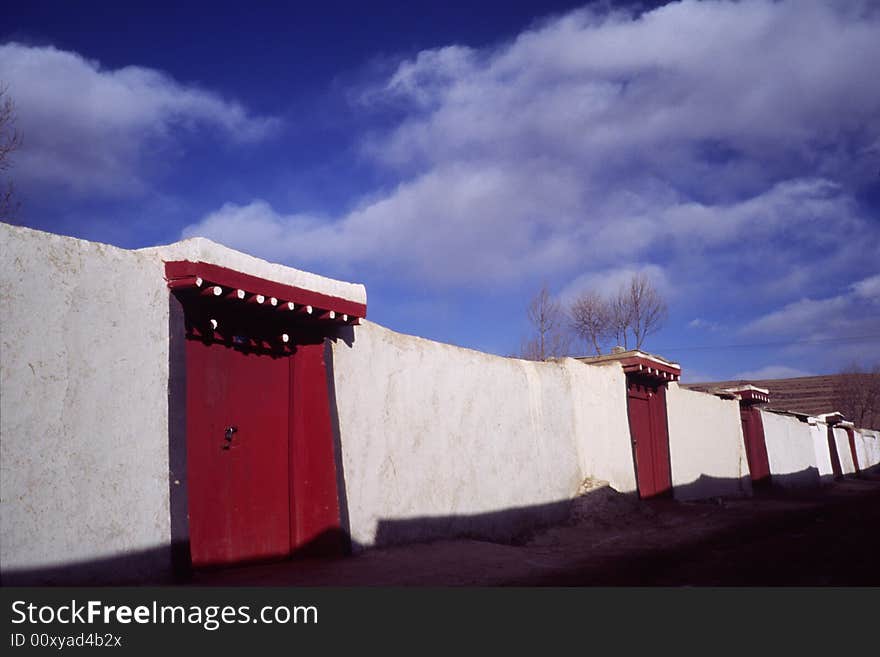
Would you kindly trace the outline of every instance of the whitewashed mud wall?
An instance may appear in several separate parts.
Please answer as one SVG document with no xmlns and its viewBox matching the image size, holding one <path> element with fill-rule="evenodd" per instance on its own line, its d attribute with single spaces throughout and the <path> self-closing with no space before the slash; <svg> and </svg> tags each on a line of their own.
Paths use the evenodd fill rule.
<svg viewBox="0 0 880 657">
<path fill-rule="evenodd" d="M 810 425 L 810 434 L 812 438 L 815 457 L 821 481 L 828 481 L 832 479 L 834 475 L 827 435 L 827 425 L 819 422 Z"/>
<path fill-rule="evenodd" d="M 64 581 L 64 572 L 49 572 L 69 563 L 93 564 L 97 573 L 117 571 L 135 575 L 168 570 L 169 517 L 168 504 L 168 293 L 161 263 L 143 254 L 0 223 L 0 390 L 0 499 L 0 566 L 4 583 L 13 583 L 20 577 L 28 581 Z"/>
<path fill-rule="evenodd" d="M 628 420 L 626 393 L 626 379 L 621 367 L 616 363 L 604 365 L 588 365 L 572 359 L 565 359 L 564 364 L 571 379 L 572 401 L 576 431 L 576 442 L 579 450 L 581 471 L 584 475 L 607 481 L 617 492 L 632 493 L 637 491 Z"/>
<path fill-rule="evenodd" d="M 841 467 L 842 474 L 846 475 L 853 474 L 856 472 L 851 450 L 847 431 L 843 428 L 834 427 L 833 431 L 834 435 L 834 440 L 836 445 Z"/>
<path fill-rule="evenodd" d="M 682 388 L 676 383 L 670 383 L 667 395 L 667 407 L 671 468 L 675 498 L 684 500 L 723 496 L 751 495 L 751 484 L 744 446 L 738 402 L 719 398 L 713 395 Z"/>
<path fill-rule="evenodd" d="M 765 411 L 761 411 L 766 445 L 773 484 L 785 487 L 818 486 L 820 482 L 819 467 L 816 461 L 816 455 L 810 425 L 791 416 Z"/>
<path fill-rule="evenodd" d="M 371 545 L 462 534 L 496 537 L 511 536 L 538 520 L 547 522 L 562 518 L 585 475 L 584 466 L 602 467 L 624 487 L 634 488 L 616 462 L 625 451 L 631 465 L 625 408 L 625 387 L 622 374 L 569 360 L 559 363 L 537 363 L 499 357 L 405 335 L 366 322 L 356 329 L 353 347 L 339 341 L 333 348 L 335 386 L 351 535 L 358 545 Z M 600 431 L 603 435 L 594 453 L 588 447 Z M 588 417 L 591 409 L 598 411 L 597 417 Z"/>
<path fill-rule="evenodd" d="M 856 433 L 857 439 L 862 448 L 860 455 L 860 459 L 863 452 L 864 455 L 863 467 L 865 469 L 871 468 L 880 465 L 880 432 L 864 429 L 859 429 Z"/>
</svg>

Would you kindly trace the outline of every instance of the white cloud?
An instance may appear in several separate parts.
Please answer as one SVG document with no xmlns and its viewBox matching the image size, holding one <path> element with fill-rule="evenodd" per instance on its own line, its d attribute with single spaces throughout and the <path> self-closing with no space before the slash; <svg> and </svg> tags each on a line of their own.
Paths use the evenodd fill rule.
<svg viewBox="0 0 880 657">
<path fill-rule="evenodd" d="M 813 373 L 783 365 L 769 365 L 758 369 L 736 373 L 733 378 L 739 380 L 754 380 L 803 377 L 813 375 Z"/>
<path fill-rule="evenodd" d="M 829 323 L 834 321 L 836 314 L 845 311 L 851 300 L 842 295 L 823 299 L 804 298 L 786 305 L 749 322 L 743 329 L 743 333 L 749 335 L 761 334 L 774 335 L 785 335 L 802 334 L 806 331 L 824 330 Z"/>
<path fill-rule="evenodd" d="M 663 268 L 653 264 L 622 266 L 580 275 L 572 281 L 560 292 L 559 297 L 563 302 L 568 303 L 584 291 L 589 290 L 597 292 L 605 296 L 610 296 L 617 292 L 623 286 L 630 281 L 633 275 L 638 273 L 645 274 L 663 296 L 667 298 L 675 293 Z"/>
<path fill-rule="evenodd" d="M 806 297 L 790 303 L 748 322 L 741 331 L 744 335 L 795 336 L 810 340 L 838 340 L 869 335 L 880 332 L 880 313 L 876 307 L 880 299 L 880 274 L 852 283 L 845 292 L 838 295 L 816 299 Z"/>
<path fill-rule="evenodd" d="M 49 47 L 32 47 L 16 43 L 0 44 L 0 76 L 16 104 L 19 129 L 24 136 L 24 144 L 15 157 L 16 180 L 44 182 L 63 186 L 81 192 L 123 195 L 141 190 L 144 185 L 141 170 L 143 159 L 168 144 L 175 130 L 206 126 L 221 132 L 228 139 L 241 142 L 259 141 L 278 127 L 277 119 L 252 116 L 239 104 L 192 85 L 183 84 L 156 70 L 134 66 L 108 70 L 76 53 Z"/>
<path fill-rule="evenodd" d="M 697 317 L 687 323 L 688 328 L 713 332 L 720 330 L 720 326 L 715 322 Z"/>
<path fill-rule="evenodd" d="M 559 17 L 492 48 L 474 49 L 458 45 L 424 51 L 405 62 L 363 96 L 378 112 L 389 102 L 405 112 L 405 119 L 390 132 L 370 137 L 365 152 L 397 173 L 401 182 L 340 216 L 325 221 L 276 210 L 259 201 L 247 206 L 226 206 L 186 228 L 185 235 L 204 234 L 271 257 L 309 263 L 333 260 L 437 284 L 512 283 L 535 276 L 572 280 L 569 288 L 625 267 L 620 263 L 653 263 L 665 273 L 664 285 L 716 291 L 726 276 L 739 276 L 746 267 L 765 276 L 768 288 L 809 257 L 847 250 L 839 271 L 850 272 L 852 257 L 880 255 L 880 229 L 861 215 L 852 191 L 874 177 L 880 134 L 880 87 L 868 62 L 880 60 L 880 17 L 861 5 L 790 2 L 681 2 L 638 15 L 619 10 L 606 14 L 587 8 Z M 802 268 L 798 285 L 831 274 Z M 263 236 L 246 229 L 246 217 L 257 213 Z"/>
<path fill-rule="evenodd" d="M 852 287 L 853 293 L 859 298 L 872 304 L 876 304 L 880 303 L 880 273 L 857 282 Z"/>
</svg>

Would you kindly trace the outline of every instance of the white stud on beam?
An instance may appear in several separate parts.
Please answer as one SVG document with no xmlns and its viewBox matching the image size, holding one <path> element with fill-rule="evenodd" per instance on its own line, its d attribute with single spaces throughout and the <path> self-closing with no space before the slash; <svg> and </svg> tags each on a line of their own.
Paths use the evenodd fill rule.
<svg viewBox="0 0 880 657">
<path fill-rule="evenodd" d="M 252 303 L 256 304 L 261 305 L 265 302 L 265 296 L 259 294 L 255 294 L 250 297 L 247 301 L 248 303 Z"/>
<path fill-rule="evenodd" d="M 296 307 L 294 302 L 286 302 L 288 303 L 282 305 L 281 308 L 284 309 L 291 311 L 295 310 L 295 306 Z"/>
<path fill-rule="evenodd" d="M 299 306 L 296 308 L 296 312 L 303 314 L 311 315 L 313 312 L 313 307 L 310 305 L 306 305 L 304 306 Z"/>
<path fill-rule="evenodd" d="M 215 286 L 209 286 L 202 291 L 202 294 L 206 296 L 211 296 L 218 297 L 222 295 L 223 291 L 221 286 L 213 285 Z"/>
<path fill-rule="evenodd" d="M 278 305 L 278 299 L 274 297 L 271 297 L 269 300 L 270 303 L 273 307 Z"/>
<path fill-rule="evenodd" d="M 218 324 L 217 320 L 212 318 L 211 320 L 210 318 L 210 323 L 212 327 L 213 330 L 216 330 L 218 328 Z"/>
<path fill-rule="evenodd" d="M 241 289 L 231 290 L 225 297 L 232 300 L 243 300 L 246 295 L 245 291 Z"/>
<path fill-rule="evenodd" d="M 282 342 L 287 343 L 289 342 L 290 338 L 290 337 L 288 334 L 284 333 L 281 336 Z"/>
<path fill-rule="evenodd" d="M 204 281 L 203 280 L 201 277 L 196 277 L 195 282 L 195 283 L 197 287 L 201 287 Z"/>
</svg>

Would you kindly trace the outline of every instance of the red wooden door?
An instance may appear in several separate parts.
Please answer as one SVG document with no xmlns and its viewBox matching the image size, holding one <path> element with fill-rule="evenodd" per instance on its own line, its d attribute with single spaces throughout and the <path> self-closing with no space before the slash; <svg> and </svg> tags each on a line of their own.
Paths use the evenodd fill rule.
<svg viewBox="0 0 880 657">
<path fill-rule="evenodd" d="M 835 439 L 833 426 L 829 425 L 827 428 L 827 438 L 833 474 L 836 479 L 842 477 L 842 469 Z"/>
<path fill-rule="evenodd" d="M 187 450 L 189 491 L 190 543 L 193 566 L 203 566 L 279 557 L 288 554 L 290 548 L 289 419 L 289 357 L 244 352 L 221 344 L 210 344 L 194 339 L 187 342 Z"/>
<path fill-rule="evenodd" d="M 340 509 L 330 401 L 323 339 L 297 345 L 290 369 L 291 444 L 289 459 L 291 476 L 290 487 L 290 551 L 298 555 L 316 555 L 339 554 L 346 549 L 346 538 L 341 528 Z"/>
<path fill-rule="evenodd" d="M 341 469 L 341 452 L 334 429 L 334 396 L 327 337 L 340 331 L 339 310 L 348 311 L 355 318 L 364 316 L 366 307 L 203 263 L 166 262 L 166 277 L 183 314 L 172 321 L 172 335 L 184 340 L 186 479 L 179 488 L 186 510 L 185 523 L 178 523 L 176 536 L 189 538 L 191 565 L 198 567 L 283 557 L 305 553 L 337 553 L 348 549 L 349 541 L 343 526 L 343 508 L 339 495 L 344 485 Z M 173 357 L 172 370 L 181 367 Z"/>
<path fill-rule="evenodd" d="M 740 409 L 746 455 L 749 466 L 751 480 L 756 483 L 768 482 L 770 478 L 770 468 L 762 420 L 759 409 L 742 405 Z"/>
<path fill-rule="evenodd" d="M 631 378 L 628 382 L 628 410 L 630 429 L 639 496 L 643 499 L 669 493 L 672 489 L 664 386 L 650 383 Z"/>
</svg>

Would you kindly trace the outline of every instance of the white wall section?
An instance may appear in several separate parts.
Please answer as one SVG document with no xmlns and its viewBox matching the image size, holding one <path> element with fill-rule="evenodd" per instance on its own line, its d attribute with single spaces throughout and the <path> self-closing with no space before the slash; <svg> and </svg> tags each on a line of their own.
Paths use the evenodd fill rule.
<svg viewBox="0 0 880 657">
<path fill-rule="evenodd" d="M 0 223 L 0 297 L 0 389 L 0 462 L 3 466 L 0 481 L 0 556 L 5 582 L 17 571 L 49 568 L 63 564 L 111 560 L 100 568 L 133 571 L 167 570 L 169 534 L 168 487 L 168 294 L 161 262 L 148 255 Z"/>
<path fill-rule="evenodd" d="M 872 468 L 880 464 L 880 432 L 867 429 L 858 429 L 857 434 L 861 439 L 861 443 L 865 458 L 863 462 L 863 469 Z"/>
<path fill-rule="evenodd" d="M 676 383 L 670 383 L 667 395 L 667 408 L 672 476 L 675 498 L 684 500 L 720 496 L 751 495 L 751 484 L 745 451 L 738 402 L 719 398 L 713 395 L 682 388 Z"/>
<path fill-rule="evenodd" d="M 810 425 L 794 417 L 762 410 L 761 414 L 773 485 L 786 487 L 815 486 L 820 484 L 819 467 L 816 462 L 816 454 Z"/>
<path fill-rule="evenodd" d="M 625 387 L 622 372 L 591 367 L 572 360 L 555 363 L 539 363 L 499 357 L 405 335 L 366 322 L 356 330 L 352 347 L 339 340 L 333 348 L 336 393 L 352 539 L 364 545 L 431 538 L 451 533 L 491 536 L 511 535 L 524 528 L 524 519 L 559 517 L 585 477 L 584 467 L 596 467 L 624 488 L 634 489 L 625 420 Z"/>
<path fill-rule="evenodd" d="M 847 431 L 843 428 L 836 426 L 833 430 L 834 438 L 840 462 L 842 473 L 844 475 L 855 474 L 855 468 L 851 450 Z"/>
</svg>

